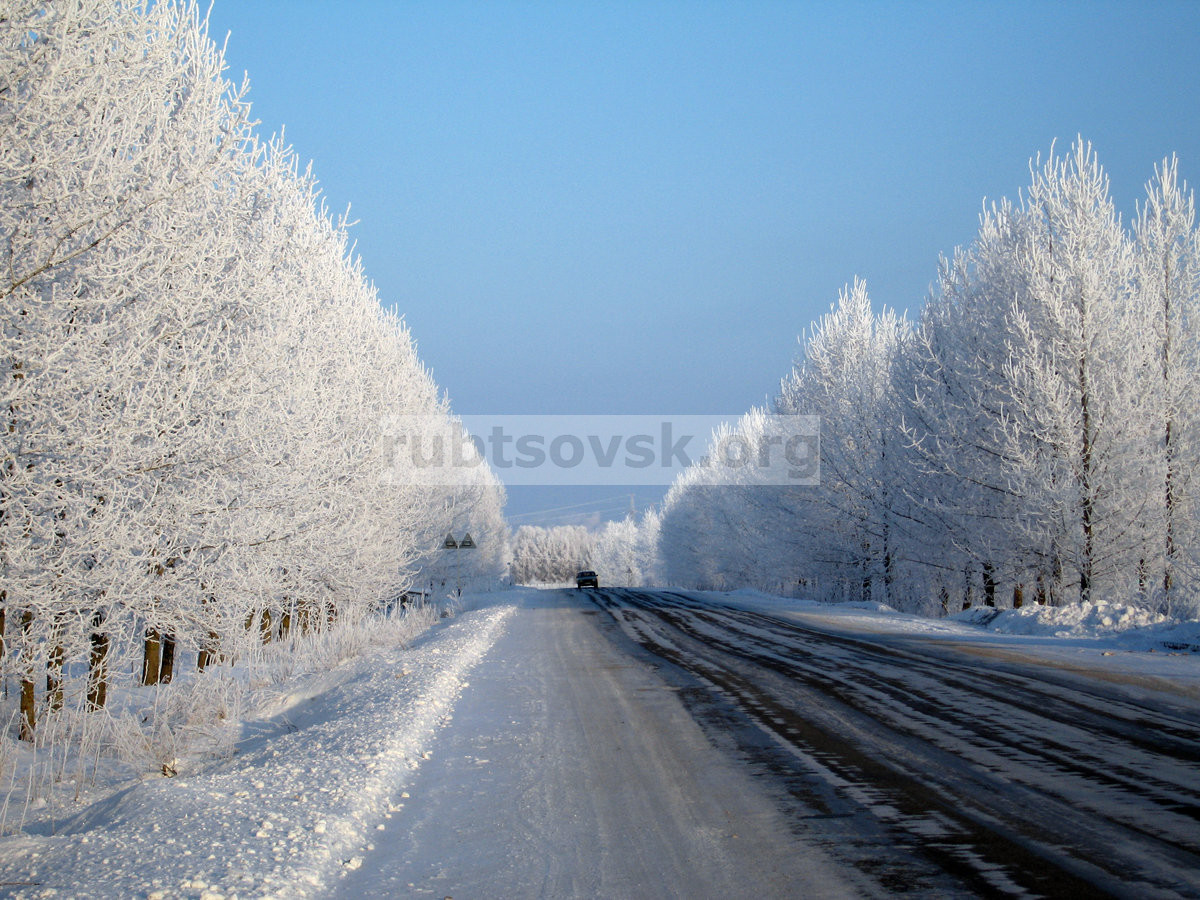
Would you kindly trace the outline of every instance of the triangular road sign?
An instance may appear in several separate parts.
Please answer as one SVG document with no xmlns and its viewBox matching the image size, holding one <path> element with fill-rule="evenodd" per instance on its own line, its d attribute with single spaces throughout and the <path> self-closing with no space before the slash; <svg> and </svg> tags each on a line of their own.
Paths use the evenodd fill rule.
<svg viewBox="0 0 1200 900">
<path fill-rule="evenodd" d="M 460 546 L 453 536 L 454 535 L 448 533 L 442 545 L 443 549 L 456 549 Z"/>
<path fill-rule="evenodd" d="M 477 546 L 468 532 L 460 542 L 459 540 L 458 547 L 461 549 L 469 549 L 474 548 Z"/>
</svg>

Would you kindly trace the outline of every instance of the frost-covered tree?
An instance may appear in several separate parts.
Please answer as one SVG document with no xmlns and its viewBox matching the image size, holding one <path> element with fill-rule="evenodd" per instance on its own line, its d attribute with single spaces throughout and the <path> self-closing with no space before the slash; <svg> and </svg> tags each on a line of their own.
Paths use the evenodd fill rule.
<svg viewBox="0 0 1200 900">
<path fill-rule="evenodd" d="M 1200 316 L 1200 235 L 1197 231 L 1193 197 L 1179 177 L 1177 160 L 1171 157 L 1159 165 L 1135 225 L 1136 302 L 1145 332 L 1150 336 L 1150 366 L 1142 399 L 1154 464 L 1151 468 L 1161 502 L 1161 514 L 1146 525 L 1147 580 L 1153 576 L 1168 613 L 1177 607 L 1180 596 L 1194 590 L 1198 545 L 1195 479 L 1200 445 L 1195 407 L 1200 391 L 1200 351 L 1195 330 Z"/>
<path fill-rule="evenodd" d="M 748 586 L 788 593 L 824 590 L 827 596 L 894 601 L 893 592 L 903 553 L 899 534 L 908 500 L 897 487 L 904 448 L 895 436 L 891 370 L 909 331 L 903 319 L 890 312 L 874 315 L 864 283 L 858 282 L 843 291 L 831 312 L 815 325 L 790 376 L 784 380 L 774 405 L 775 416 L 813 415 L 820 416 L 821 476 L 819 486 L 781 485 L 762 479 L 763 471 L 749 465 L 719 471 L 717 479 L 699 469 L 684 473 L 669 492 L 663 511 L 660 541 L 669 582 L 702 588 Z M 751 449 L 772 446 L 774 415 L 757 408 L 712 438 L 714 448 L 731 441 Z"/>
<path fill-rule="evenodd" d="M 656 584 L 655 555 L 660 514 L 652 508 L 636 519 L 632 514 L 621 520 L 606 523 L 596 536 L 591 556 L 591 567 L 597 572 L 601 584 L 606 585 L 635 587 Z"/>
<path fill-rule="evenodd" d="M 671 487 L 663 512 L 658 546 L 667 580 L 696 587 L 792 583 L 830 599 L 870 597 L 912 609 L 955 609 L 958 603 L 1015 604 L 1117 598 L 1190 610 L 1196 590 L 1197 535 L 1194 473 L 1200 460 L 1193 407 L 1200 376 L 1200 354 L 1192 328 L 1200 295 L 1200 257 L 1192 201 L 1170 160 L 1159 169 L 1132 233 L 1123 228 L 1109 196 L 1107 180 L 1091 147 L 1079 140 L 1067 154 L 1031 164 L 1032 183 L 1017 203 L 1003 201 L 984 210 L 975 242 L 941 262 L 937 283 L 914 330 L 889 312 L 875 317 L 861 282 L 844 292 L 834 310 L 815 326 L 775 405 L 776 412 L 822 416 L 821 486 L 812 490 L 771 490 L 728 477 L 716 483 L 690 470 Z M 734 431 L 752 441 L 758 426 L 752 413 Z"/>
<path fill-rule="evenodd" d="M 180 402 L 210 374 L 206 362 L 194 360 L 181 384 L 169 376 L 198 344 L 211 343 L 212 333 L 188 325 L 205 321 L 210 305 L 189 309 L 200 282 L 221 265 L 209 255 L 229 230 L 204 233 L 204 214 L 218 208 L 213 195 L 230 191 L 248 135 L 247 106 L 221 75 L 220 55 L 203 39 L 194 7 L 113 8 L 108 4 L 67 2 L 48 8 L 36 3 L 11 6 L 0 25 L 0 251 L 2 262 L 4 450 L 0 481 L 0 538 L 6 607 L 19 610 L 26 676 L 46 659 L 57 669 L 69 649 L 92 628 L 94 603 L 140 614 L 153 607 L 157 567 L 169 559 L 155 559 L 148 503 L 169 500 L 160 477 L 169 466 L 147 462 L 181 425 Z"/>
<path fill-rule="evenodd" d="M 584 526 L 565 525 L 546 528 L 527 525 L 517 529 L 513 537 L 511 577 L 513 582 L 519 584 L 558 584 L 572 582 L 577 571 L 590 567 L 594 550 L 595 536 Z"/>
<path fill-rule="evenodd" d="M 1144 502 L 1145 450 L 1136 414 L 1144 393 L 1145 344 L 1131 304 L 1131 248 L 1110 201 L 1106 179 L 1090 147 L 1080 141 L 1066 158 L 1052 157 L 1039 169 L 1021 205 L 1003 203 L 985 212 L 976 243 L 941 268 L 940 291 L 925 308 L 909 374 L 912 401 L 905 415 L 907 437 L 921 459 L 920 498 L 932 519 L 943 521 L 953 545 L 981 574 L 990 599 L 998 579 L 1035 588 L 1039 595 L 1062 599 L 1069 588 L 1085 601 L 1098 589 L 1124 591 L 1137 570 L 1137 522 L 1147 515 Z"/>
<path fill-rule="evenodd" d="M 664 583 L 671 586 L 701 589 L 720 589 L 725 585 L 721 571 L 724 554 L 720 545 L 725 532 L 716 525 L 719 519 L 716 503 L 719 487 L 701 482 L 693 469 L 689 468 L 680 473 L 668 491 L 664 500 L 660 526 L 658 550 Z"/>
<path fill-rule="evenodd" d="M 895 603 L 894 589 L 902 552 L 900 536 L 907 501 L 901 489 L 904 447 L 895 434 L 896 404 L 892 392 L 892 370 L 909 337 L 907 322 L 890 310 L 874 315 L 864 281 L 858 281 L 841 293 L 837 305 L 815 327 L 791 377 L 784 381 L 775 407 L 783 414 L 818 414 L 821 418 L 821 483 L 808 507 L 805 525 L 814 561 L 823 571 L 816 576 L 841 583 L 857 582 L 859 598 Z"/>
<path fill-rule="evenodd" d="M 1014 399 L 1006 427 L 1006 448 L 1018 466 L 1009 479 L 1026 501 L 1029 546 L 1052 545 L 1075 574 L 1081 601 L 1088 602 L 1101 588 L 1122 591 L 1136 568 L 1136 520 L 1144 518 L 1144 445 L 1136 414 L 1142 400 L 1146 345 L 1133 314 L 1131 246 L 1109 198 L 1107 179 L 1090 147 L 1079 141 L 1066 159 L 1053 158 L 1036 174 L 1019 221 L 1019 241 L 1008 264 L 1025 277 L 1027 294 L 1013 298 L 1008 318 L 1012 331 L 1007 369 Z"/>
<path fill-rule="evenodd" d="M 449 422 L 449 408 L 416 354 L 403 320 L 385 311 L 350 248 L 345 222 L 328 216 L 313 177 L 280 140 L 261 143 L 250 128 L 244 86 L 232 85 L 194 2 L 130 3 L 70 1 L 58 4 L 11 3 L 0 16 L 0 404 L 0 601 L 1 673 L 20 682 L 25 736 L 34 729 L 40 675 L 46 673 L 45 708 L 60 707 L 70 663 L 86 667 L 87 706 L 103 707 L 108 679 L 133 668 L 149 684 L 174 677 L 177 652 L 196 652 L 201 668 L 236 654 L 251 656 L 262 642 L 356 620 L 413 583 L 426 550 L 426 536 L 462 523 L 503 536 L 502 489 L 486 467 L 437 493 L 404 478 L 382 483 L 381 421 L 399 414 Z M 499 576 L 503 550 L 475 556 L 474 570 Z"/>
</svg>

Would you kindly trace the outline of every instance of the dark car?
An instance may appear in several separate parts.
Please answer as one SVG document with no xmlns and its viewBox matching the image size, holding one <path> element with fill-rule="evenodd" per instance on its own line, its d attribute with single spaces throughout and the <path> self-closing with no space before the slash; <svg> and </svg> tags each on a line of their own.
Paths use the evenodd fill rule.
<svg viewBox="0 0 1200 900">
<path fill-rule="evenodd" d="M 577 589 L 582 589 L 586 587 L 594 588 L 598 588 L 598 578 L 595 572 L 590 570 L 584 570 L 577 573 L 576 578 Z"/>
</svg>

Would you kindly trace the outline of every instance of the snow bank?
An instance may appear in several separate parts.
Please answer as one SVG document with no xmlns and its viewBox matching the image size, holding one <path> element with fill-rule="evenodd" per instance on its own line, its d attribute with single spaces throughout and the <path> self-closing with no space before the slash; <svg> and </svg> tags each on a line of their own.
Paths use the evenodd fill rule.
<svg viewBox="0 0 1200 900">
<path fill-rule="evenodd" d="M 373 838 L 403 806 L 404 789 L 423 760 L 436 732 L 449 718 L 470 670 L 487 654 L 517 607 L 503 602 L 447 621 L 412 649 L 392 649 L 346 663 L 326 676 L 328 688 L 312 697 L 312 685 L 298 687 L 231 760 L 186 778 L 148 778 L 131 784 L 64 821 L 36 823 L 25 834 L 0 841 L 0 880 L 16 898 L 41 898 L 92 895 L 157 898 L 306 897 L 325 893 L 342 873 L 358 867 Z"/>
<path fill-rule="evenodd" d="M 1059 607 L 1027 606 L 1020 609 L 1002 610 L 978 607 L 966 610 L 950 618 L 999 633 L 1038 636 L 1073 637 L 1096 637 L 1159 624 L 1167 620 L 1165 616 L 1132 606 L 1106 602 L 1096 602 Z"/>
<path fill-rule="evenodd" d="M 1176 622 L 1159 613 L 1128 605 L 1101 601 L 1060 607 L 1032 606 L 1014 610 L 999 610 L 984 608 L 972 608 L 950 618 L 1000 634 L 1079 639 L 1114 638 L 1116 644 L 1126 649 L 1149 649 L 1160 646 L 1175 649 L 1200 650 L 1200 622 Z"/>
</svg>

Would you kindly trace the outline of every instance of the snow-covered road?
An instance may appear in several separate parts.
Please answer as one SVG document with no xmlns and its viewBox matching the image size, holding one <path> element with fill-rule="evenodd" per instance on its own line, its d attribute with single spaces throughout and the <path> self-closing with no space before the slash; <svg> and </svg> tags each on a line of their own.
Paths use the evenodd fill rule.
<svg viewBox="0 0 1200 900">
<path fill-rule="evenodd" d="M 632 639 L 675 666 L 663 671 L 680 685 L 696 685 L 689 704 L 712 733 L 735 736 L 741 752 L 776 786 L 799 832 L 875 882 L 878 892 L 900 889 L 944 896 L 1200 896 L 1200 705 L 1191 691 L 1154 691 L 1152 683 L 1114 668 L 1086 670 L 974 645 L 892 634 L 835 632 L 820 615 L 780 617 L 665 592 L 605 591 L 597 599 Z"/>
<path fill-rule="evenodd" d="M 154 776 L 100 790 L 67 815 L 35 815 L 24 833 L 0 839 L 0 896 L 217 900 L 221 898 L 368 897 L 722 898 L 884 896 L 1200 896 L 1200 688 L 1195 655 L 1072 648 L 1062 640 L 1005 644 L 968 625 L 880 612 L 722 596 L 643 591 L 515 590 L 470 598 L 462 614 L 440 622 L 410 647 L 394 646 L 289 684 L 249 722 L 233 759 L 191 760 L 176 779 Z"/>
<path fill-rule="evenodd" d="M 676 690 L 659 678 L 652 663 L 629 656 L 627 642 L 590 600 L 571 590 L 524 593 L 519 612 L 473 677 L 455 713 L 453 726 L 444 730 L 407 792 L 400 826 L 378 836 L 360 868 L 341 881 L 339 898 L 416 896 L 586 898 L 837 897 L 857 894 L 825 854 L 793 833 L 777 805 L 742 764 L 713 746 L 686 710 Z"/>
</svg>

